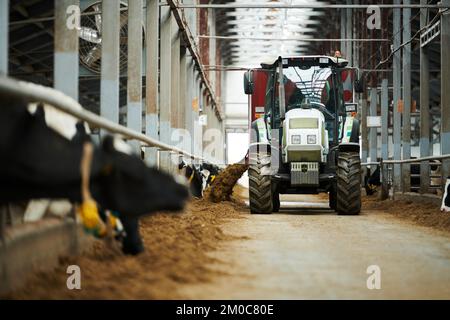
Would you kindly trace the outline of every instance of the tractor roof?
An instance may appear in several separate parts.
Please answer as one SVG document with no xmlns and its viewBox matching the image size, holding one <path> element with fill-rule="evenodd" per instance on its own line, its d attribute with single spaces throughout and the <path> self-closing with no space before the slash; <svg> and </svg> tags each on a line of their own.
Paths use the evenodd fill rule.
<svg viewBox="0 0 450 320">
<path fill-rule="evenodd" d="M 348 61 L 342 58 L 333 57 L 329 56 L 321 55 L 307 55 L 303 56 L 281 57 L 274 60 L 272 58 L 270 62 L 264 62 L 260 64 L 263 68 L 267 67 L 271 67 L 275 66 L 279 59 L 282 59 L 283 65 L 314 66 L 321 66 L 325 67 L 330 66 L 334 66 L 342 68 L 348 65 Z"/>
</svg>

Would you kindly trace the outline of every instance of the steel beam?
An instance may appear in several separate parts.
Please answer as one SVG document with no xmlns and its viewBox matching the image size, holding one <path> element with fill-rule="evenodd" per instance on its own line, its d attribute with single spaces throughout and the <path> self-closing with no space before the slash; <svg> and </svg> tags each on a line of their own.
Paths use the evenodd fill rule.
<svg viewBox="0 0 450 320">
<path fill-rule="evenodd" d="M 447 11 L 445 14 L 441 15 L 441 140 L 441 155 L 450 154 L 450 16 Z M 450 160 L 444 160 L 442 166 L 442 177 L 447 178 L 450 174 Z M 442 0 L 442 4 L 447 7 L 450 6 L 450 0 Z"/>
<path fill-rule="evenodd" d="M 159 92 L 158 88 L 159 70 L 159 4 L 159 0 L 147 0 L 146 3 L 146 99 L 146 117 L 146 135 L 155 139 L 159 139 L 159 119 L 158 115 L 159 107 Z M 146 148 L 145 155 L 146 163 L 150 166 L 158 166 L 158 152 L 156 148 L 150 147 L 152 148 Z"/>
<path fill-rule="evenodd" d="M 128 74 L 127 87 L 127 127 L 138 132 L 142 132 L 142 34 L 142 27 L 143 17 L 142 0 L 129 1 L 128 16 L 128 53 L 127 70 Z M 140 143 L 137 141 L 133 141 L 132 145 L 136 153 L 140 154 Z"/>
<path fill-rule="evenodd" d="M 401 114 L 398 105 L 399 101 L 401 98 L 401 50 L 397 50 L 393 55 L 393 129 L 394 151 L 394 160 L 401 160 Z M 393 42 L 394 51 L 401 46 L 401 14 L 400 9 L 393 9 L 393 33 L 394 37 Z M 399 164 L 395 164 L 394 167 L 393 183 L 394 191 L 400 191 L 401 187 L 401 168 Z M 395 0 L 395 5 L 399 5 L 401 0 Z"/>
<path fill-rule="evenodd" d="M 0 1 L 0 74 L 8 74 L 8 64 L 9 30 L 9 0 Z"/>
<path fill-rule="evenodd" d="M 353 4 L 349 5 L 341 4 L 274 4 L 250 4 L 240 3 L 238 4 L 178 4 L 176 8 L 185 9 L 266 9 L 336 9 L 365 9 L 374 4 Z M 449 8 L 450 6 L 444 3 L 440 4 L 430 4 L 426 5 L 416 4 L 402 5 L 395 2 L 392 4 L 376 4 L 381 9 L 385 9 L 422 8 Z M 162 6 L 167 6 L 167 3 L 161 3 Z"/>
<path fill-rule="evenodd" d="M 79 50 L 78 45 L 79 42 L 78 35 L 76 28 L 70 29 L 66 26 L 68 16 L 66 12 L 67 8 L 72 5 L 79 6 L 79 0 L 54 0 L 55 10 L 54 39 L 54 88 L 77 100 L 78 100 L 78 94 L 79 58 L 78 54 Z"/>
<path fill-rule="evenodd" d="M 102 32 L 101 75 L 100 111 L 101 116 L 116 123 L 119 123 L 119 64 L 120 54 L 119 50 L 120 38 L 120 0 L 102 0 Z"/>
<path fill-rule="evenodd" d="M 428 48 L 421 46 L 420 51 L 420 129 L 420 156 L 425 157 L 430 155 L 430 113 L 429 94 L 430 90 L 429 85 L 429 65 Z M 429 169 L 429 162 L 421 162 L 420 171 L 420 193 L 427 193 L 430 184 Z M 420 26 L 422 30 L 428 23 L 427 17 L 428 13 L 428 9 L 420 9 Z M 427 3 L 427 0 L 421 0 L 421 4 Z"/>
<path fill-rule="evenodd" d="M 402 137 L 403 159 L 411 159 L 411 116 L 410 112 L 412 103 L 411 98 L 411 45 L 410 41 L 411 37 L 411 8 L 403 8 L 403 43 L 407 43 L 403 48 L 403 98 L 404 106 L 403 110 Z M 410 192 L 410 164 L 402 164 L 402 182 L 403 192 Z M 410 4 L 410 0 L 405 0 L 402 2 L 406 5 Z"/>
<path fill-rule="evenodd" d="M 373 38 L 354 38 L 356 39 L 349 38 L 347 34 L 345 39 L 335 38 L 316 38 L 302 37 L 294 38 L 260 37 L 236 36 L 206 35 L 201 34 L 196 36 L 199 38 L 213 39 L 228 40 L 241 40 L 264 41 L 289 41 L 312 42 L 339 42 L 343 41 L 348 42 L 389 42 L 389 39 Z"/>
</svg>

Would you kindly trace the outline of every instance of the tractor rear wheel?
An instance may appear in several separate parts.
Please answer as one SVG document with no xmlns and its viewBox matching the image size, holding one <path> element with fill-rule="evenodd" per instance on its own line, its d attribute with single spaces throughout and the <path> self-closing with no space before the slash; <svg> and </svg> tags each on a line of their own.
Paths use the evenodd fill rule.
<svg viewBox="0 0 450 320">
<path fill-rule="evenodd" d="M 337 180 L 337 190 L 336 209 L 339 215 L 356 215 L 360 213 L 361 207 L 361 166 L 359 153 L 355 152 L 340 152 L 338 157 Z"/>
<path fill-rule="evenodd" d="M 272 213 L 273 207 L 272 193 L 271 176 L 269 175 L 263 175 L 262 172 L 266 170 L 269 172 L 270 163 L 262 163 L 260 157 L 256 157 L 255 162 L 249 166 L 248 172 L 249 180 L 249 194 L 250 210 L 252 214 L 268 214 Z"/>
</svg>

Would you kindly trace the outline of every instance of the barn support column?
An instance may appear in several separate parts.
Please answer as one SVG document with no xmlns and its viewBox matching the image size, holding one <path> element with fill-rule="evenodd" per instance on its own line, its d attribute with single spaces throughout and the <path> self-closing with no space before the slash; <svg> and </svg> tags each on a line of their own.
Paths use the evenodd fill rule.
<svg viewBox="0 0 450 320">
<path fill-rule="evenodd" d="M 185 108 L 185 127 L 188 132 L 190 136 L 190 140 L 187 146 L 187 150 L 195 155 L 194 142 L 194 138 L 195 134 L 194 129 L 194 108 L 196 104 L 196 98 L 198 97 L 197 92 L 197 75 L 195 63 L 190 51 L 186 50 L 186 65 L 187 73 L 186 77 L 187 85 L 187 99 L 186 103 L 183 107 Z M 197 23 L 197 10 L 186 10 L 185 13 L 186 19 L 189 26 L 192 34 L 197 34 L 197 29 L 196 31 Z M 194 4 L 195 0 L 184 0 L 183 3 L 190 4 Z"/>
<path fill-rule="evenodd" d="M 403 52 L 403 100 L 404 104 L 403 109 L 402 137 L 403 153 L 403 159 L 411 159 L 411 113 L 411 69 L 411 43 L 404 45 Z M 403 44 L 411 39 L 411 8 L 403 8 Z M 411 187 L 410 180 L 410 164 L 402 164 L 402 182 L 403 192 L 409 192 Z M 404 0 L 404 5 L 410 5 L 410 0 Z"/>
<path fill-rule="evenodd" d="M 198 75 L 196 83 L 197 101 L 197 107 L 194 113 L 194 146 L 195 154 L 199 156 L 202 156 L 202 152 L 203 148 L 202 143 L 202 128 L 199 121 L 200 110 L 202 109 L 203 105 L 203 98 L 202 85 L 200 75 Z"/>
<path fill-rule="evenodd" d="M 368 133 L 367 122 L 368 110 L 366 94 L 364 94 L 363 97 L 361 107 L 361 150 L 362 148 L 361 155 L 361 160 L 363 163 L 367 162 L 369 145 L 368 147 Z M 363 170 L 365 170 L 365 166 Z"/>
<path fill-rule="evenodd" d="M 388 79 L 383 79 L 382 81 L 380 102 L 381 108 L 381 155 L 382 161 L 388 160 L 389 156 L 388 139 L 388 122 L 389 112 L 388 108 L 389 104 L 388 87 Z M 382 185 L 380 197 L 383 200 L 388 198 L 387 177 L 387 171 L 384 171 L 385 168 L 380 168 L 383 170 L 381 180 L 382 178 Z"/>
<path fill-rule="evenodd" d="M 159 96 L 158 83 L 159 73 L 158 69 L 159 59 L 159 0 L 147 0 L 146 11 L 146 95 L 146 107 L 145 126 L 146 124 L 145 133 L 150 137 L 159 140 L 159 119 L 158 115 L 159 107 Z M 157 148 L 151 147 L 147 147 L 145 153 L 145 160 L 148 166 L 158 166 L 158 153 Z"/>
<path fill-rule="evenodd" d="M 194 154 L 201 156 L 202 150 L 200 146 L 202 137 L 201 136 L 201 129 L 199 123 L 199 112 L 202 101 L 202 86 L 201 82 L 200 73 L 196 71 L 195 76 L 195 84 L 196 105 L 192 113 L 193 119 L 193 144 Z"/>
<path fill-rule="evenodd" d="M 55 0 L 55 12 L 54 35 L 54 47 L 55 51 L 54 58 L 54 88 L 61 91 L 76 100 L 78 100 L 78 85 L 79 67 L 78 44 L 79 42 L 75 24 L 72 29 L 68 28 L 67 23 L 68 14 L 65 12 L 70 5 L 79 6 L 79 0 Z"/>
<path fill-rule="evenodd" d="M 371 127 L 369 131 L 370 131 L 370 161 L 372 162 L 376 162 L 377 160 L 377 132 L 378 128 L 376 127 Z M 370 99 L 370 116 L 372 117 L 376 117 L 377 115 L 377 89 L 378 88 L 375 87 L 371 88 Z"/>
<path fill-rule="evenodd" d="M 359 60 L 359 44 L 355 41 L 356 42 L 352 42 L 352 63 L 351 67 L 358 67 L 358 69 L 360 65 Z M 357 28 L 359 28 L 358 21 L 358 12 L 356 11 L 355 10 L 353 14 L 354 16 L 352 20 L 352 38 L 358 38 L 358 32 Z M 359 4 L 360 0 L 355 0 L 353 4 Z"/>
<path fill-rule="evenodd" d="M 441 15 L 441 141 L 441 154 L 450 154 L 450 16 L 449 13 Z M 450 160 L 447 159 L 442 162 L 442 177 L 447 178 L 450 174 Z M 450 0 L 442 0 L 442 4 L 448 6 L 450 5 Z"/>
<path fill-rule="evenodd" d="M 178 139 L 179 126 L 180 110 L 180 34 L 178 26 L 176 19 L 172 16 L 171 23 L 172 21 L 171 56 L 171 106 L 172 110 L 170 119 L 171 127 L 171 144 L 175 145 L 179 144 Z M 171 172 L 175 172 L 175 166 L 178 166 L 179 159 L 179 155 L 175 154 L 172 154 L 171 159 Z"/>
<path fill-rule="evenodd" d="M 187 52 L 186 47 L 182 46 L 180 49 L 180 91 L 180 104 L 179 109 L 178 128 L 183 129 L 183 143 L 182 147 L 184 151 L 189 151 L 187 138 L 186 131 L 186 125 L 185 125 L 187 98 L 188 94 L 187 89 L 188 91 L 187 82 L 187 56 L 186 58 Z"/>
<path fill-rule="evenodd" d="M 353 35 L 352 24 L 352 9 L 346 9 L 346 37 L 347 39 L 351 39 L 353 38 L 352 33 Z M 353 54 L 352 50 L 353 42 L 349 41 L 346 41 L 346 58 L 349 62 L 349 66 L 353 66 Z M 352 4 L 352 0 L 347 0 L 347 4 L 351 5 Z"/>
<path fill-rule="evenodd" d="M 103 117 L 116 123 L 119 123 L 119 62 L 120 54 L 119 50 L 120 34 L 120 0 L 102 0 L 102 29 L 101 72 L 101 86 L 100 109 L 100 115 Z"/>
<path fill-rule="evenodd" d="M 399 111 L 398 104 L 401 97 L 401 50 L 399 50 L 393 54 L 393 130 L 394 152 L 394 160 L 401 160 L 401 114 Z M 401 46 L 401 33 L 400 29 L 401 25 L 401 20 L 400 9 L 393 9 L 393 35 L 394 33 L 393 45 L 394 51 Z M 393 182 L 394 191 L 400 191 L 401 187 L 401 167 L 398 163 L 394 165 Z M 400 5 L 400 0 L 395 0 L 394 5 Z"/>
<path fill-rule="evenodd" d="M 383 79 L 381 86 L 381 95 L 380 99 L 381 111 L 381 145 L 382 143 L 381 150 L 381 158 L 384 160 L 388 160 L 389 155 L 388 142 L 388 121 L 389 112 L 388 108 L 389 104 L 388 91 L 388 79 Z"/>
<path fill-rule="evenodd" d="M 161 30 L 160 35 L 160 48 L 161 52 L 160 57 L 160 140 L 165 143 L 171 144 L 171 113 L 172 109 L 171 82 L 172 81 L 171 74 L 171 65 L 172 61 L 171 56 L 172 48 L 172 29 L 174 17 L 172 16 L 170 8 L 167 6 L 160 7 L 161 12 L 160 23 Z M 166 151 L 160 151 L 160 168 L 166 171 L 170 172 L 170 167 L 171 163 L 170 152 Z"/>
<path fill-rule="evenodd" d="M 179 111 L 180 111 L 178 121 L 178 127 L 185 129 L 185 117 L 187 98 L 187 61 L 187 52 L 186 47 L 181 46 L 180 49 L 180 71 L 179 75 L 180 81 L 179 93 L 180 91 L 179 102 L 180 100 Z"/>
<path fill-rule="evenodd" d="M 4 75 L 8 74 L 8 53 L 9 39 L 8 41 L 9 33 L 9 0 L 0 1 L 0 74 L 4 74 Z"/>
<path fill-rule="evenodd" d="M 187 72 L 186 77 L 187 91 L 186 102 L 184 106 L 185 110 L 185 127 L 189 135 L 189 140 L 187 143 L 187 151 L 193 153 L 193 113 L 192 106 L 193 100 L 195 96 L 194 91 L 195 73 L 194 64 L 192 58 L 188 52 L 186 54 L 186 66 Z"/>
<path fill-rule="evenodd" d="M 127 100 L 127 127 L 141 133 L 142 131 L 142 37 L 143 5 L 142 0 L 129 1 L 128 16 L 128 63 Z M 136 153 L 140 155 L 140 143 L 137 141 L 130 141 Z"/>
<path fill-rule="evenodd" d="M 346 38 L 346 9 L 340 9 L 340 35 L 341 39 L 340 44 L 340 48 L 341 54 L 345 57 L 347 56 L 346 43 L 344 39 Z"/>
<path fill-rule="evenodd" d="M 420 157 L 425 157 L 430 155 L 430 122 L 429 91 L 429 60 L 427 48 L 421 46 L 420 51 L 420 129 Z M 429 176 L 429 162 L 422 162 L 420 166 L 420 193 L 427 193 L 429 188 L 430 181 Z M 427 15 L 428 9 L 420 9 L 420 26 L 421 28 L 425 27 L 428 23 Z M 428 0 L 421 0 L 420 4 L 426 4 Z"/>
</svg>

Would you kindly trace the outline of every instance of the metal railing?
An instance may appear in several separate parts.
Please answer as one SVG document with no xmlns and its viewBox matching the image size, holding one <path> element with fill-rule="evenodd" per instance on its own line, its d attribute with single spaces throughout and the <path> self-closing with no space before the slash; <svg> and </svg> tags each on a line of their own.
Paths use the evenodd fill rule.
<svg viewBox="0 0 450 320">
<path fill-rule="evenodd" d="M 420 163 L 426 161 L 439 160 L 443 160 L 450 159 L 450 154 L 446 154 L 446 155 L 433 156 L 429 156 L 420 158 L 409 159 L 403 160 L 385 160 L 373 162 L 369 162 L 361 163 L 361 166 L 382 165 L 380 164 L 399 164 L 416 163 Z"/>
<path fill-rule="evenodd" d="M 362 166 L 371 166 L 373 165 L 380 166 L 381 198 L 387 198 L 389 185 L 393 186 L 392 179 L 392 169 L 388 168 L 389 165 L 404 164 L 421 164 L 424 162 L 440 160 L 440 163 L 427 163 L 428 166 L 434 165 L 439 166 L 443 165 L 442 161 L 450 159 L 450 154 L 446 154 L 444 155 L 423 157 L 419 158 L 399 160 L 384 160 L 373 162 L 369 162 L 361 163 Z M 426 190 L 435 189 L 439 189 L 444 186 L 445 177 L 445 172 L 441 170 L 441 174 L 439 177 L 441 178 L 441 187 L 433 186 L 429 183 L 426 184 Z M 430 175 L 429 171 L 426 177 L 429 179 L 433 178 L 437 178 L 438 176 L 434 175 Z M 410 189 L 422 189 L 423 184 L 421 181 L 421 186 L 419 187 L 410 186 Z M 422 178 L 422 174 L 410 174 L 411 177 L 418 177 Z"/>
<path fill-rule="evenodd" d="M 206 161 L 203 157 L 198 156 L 181 149 L 162 142 L 147 136 L 139 132 L 135 131 L 97 115 L 83 108 L 77 101 L 61 92 L 52 88 L 32 83 L 16 80 L 1 75 L 0 80 L 0 93 L 19 96 L 31 102 L 42 102 L 50 105 L 77 118 L 97 127 L 107 130 L 112 133 L 120 134 L 125 138 L 137 140 L 148 146 L 157 148 L 161 150 L 168 151 L 182 155 L 195 160 Z"/>
</svg>

